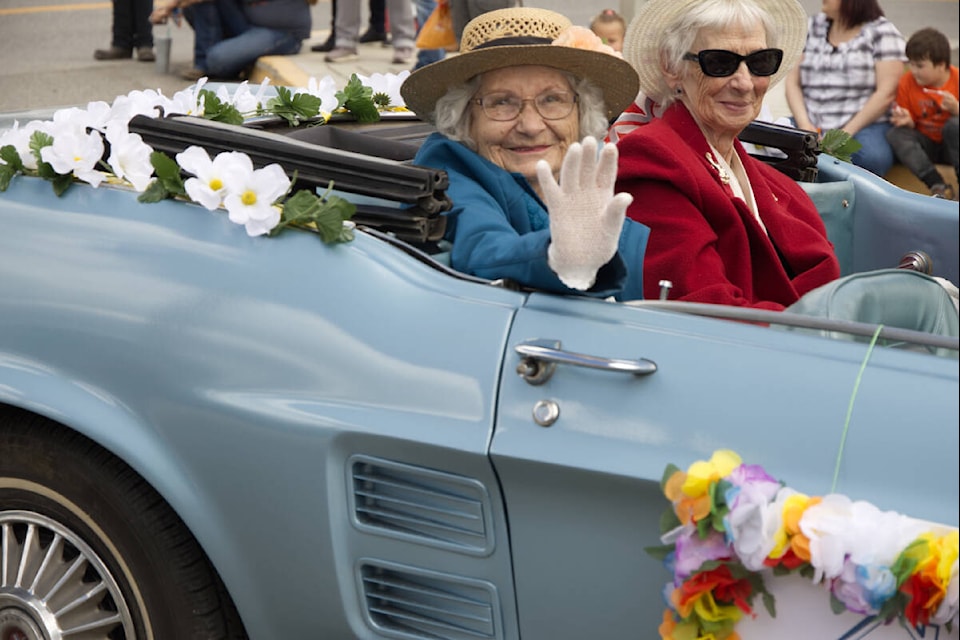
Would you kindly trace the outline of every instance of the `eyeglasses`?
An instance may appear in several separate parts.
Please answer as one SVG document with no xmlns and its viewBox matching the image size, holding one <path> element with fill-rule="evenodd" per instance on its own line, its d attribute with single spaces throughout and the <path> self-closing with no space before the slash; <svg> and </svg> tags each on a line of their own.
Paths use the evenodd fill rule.
<svg viewBox="0 0 960 640">
<path fill-rule="evenodd" d="M 688 53 L 683 56 L 683 60 L 697 61 L 704 75 L 712 77 L 727 77 L 733 75 L 739 67 L 741 62 L 745 62 L 750 73 L 755 76 L 765 77 L 774 75 L 780 67 L 783 56 L 783 50 L 775 48 L 769 48 L 756 51 L 745 56 L 727 50 L 713 49 L 702 50 L 698 54 Z"/>
<path fill-rule="evenodd" d="M 513 94 L 503 92 L 487 94 L 474 100 L 482 109 L 486 116 L 495 121 L 510 121 L 516 119 L 521 113 L 524 103 L 532 102 L 538 114 L 546 120 L 557 120 L 569 116 L 578 100 L 578 94 L 564 91 L 547 91 L 533 98 L 521 98 Z"/>
</svg>

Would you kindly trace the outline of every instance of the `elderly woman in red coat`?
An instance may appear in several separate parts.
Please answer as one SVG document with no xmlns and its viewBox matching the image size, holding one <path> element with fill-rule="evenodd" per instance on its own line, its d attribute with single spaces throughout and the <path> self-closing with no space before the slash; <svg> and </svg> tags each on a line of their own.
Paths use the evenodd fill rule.
<svg viewBox="0 0 960 640">
<path fill-rule="evenodd" d="M 759 115 L 766 90 L 784 76 L 803 51 L 807 18 L 797 0 L 650 0 L 643 5 L 627 30 L 623 54 L 639 73 L 642 92 L 664 107 L 663 115 L 620 139 L 617 191 L 634 195 L 627 216 L 652 228 L 644 265 L 644 297 L 657 299 L 660 280 L 672 281 L 671 299 L 783 310 L 809 291 L 839 277 L 839 265 L 816 208 L 804 191 L 791 179 L 768 165 L 750 157 L 736 137 Z"/>
</svg>

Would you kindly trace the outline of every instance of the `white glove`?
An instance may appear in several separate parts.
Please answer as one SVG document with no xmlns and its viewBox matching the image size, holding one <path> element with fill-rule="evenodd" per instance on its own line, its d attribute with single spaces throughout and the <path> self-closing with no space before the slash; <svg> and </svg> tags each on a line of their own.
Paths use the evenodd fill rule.
<svg viewBox="0 0 960 640">
<path fill-rule="evenodd" d="M 933 279 L 937 281 L 948 293 L 955 307 L 960 314 L 960 291 L 955 284 L 945 278 L 934 276 Z"/>
<path fill-rule="evenodd" d="M 633 199 L 631 195 L 624 193 L 614 195 L 618 155 L 617 146 L 605 143 L 598 157 L 596 139 L 587 136 L 582 143 L 571 144 L 561 166 L 559 185 L 555 180 L 547 162 L 542 160 L 537 163 L 537 176 L 549 214 L 551 239 L 548 249 L 548 264 L 566 286 L 579 290 L 587 290 L 595 284 L 597 271 L 615 256 L 626 211 Z"/>
</svg>

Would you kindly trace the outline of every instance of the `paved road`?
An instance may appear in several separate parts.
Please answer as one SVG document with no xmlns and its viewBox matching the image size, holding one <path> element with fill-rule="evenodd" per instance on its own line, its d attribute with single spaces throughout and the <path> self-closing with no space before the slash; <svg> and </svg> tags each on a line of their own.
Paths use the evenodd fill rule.
<svg viewBox="0 0 960 640">
<path fill-rule="evenodd" d="M 16 111 L 81 104 L 94 100 L 110 100 L 135 89 L 158 89 L 169 95 L 188 85 L 176 75 L 158 73 L 154 64 L 135 61 L 95 61 L 92 56 L 95 48 L 108 46 L 110 40 L 111 2 L 77 2 L 73 0 L 0 0 L 0 111 Z M 882 0 L 886 12 L 906 35 L 923 26 L 936 25 L 956 43 L 960 40 L 958 21 L 958 0 Z M 586 4 L 580 0 L 524 0 L 525 6 L 546 6 L 565 13 L 577 23 L 586 24 L 592 15 L 605 6 L 619 6 L 628 15 L 645 0 L 595 0 Z M 172 29 L 173 45 L 171 64 L 175 68 L 189 66 L 192 56 L 192 31 L 186 26 Z M 310 44 L 326 38 L 330 17 L 329 0 L 320 0 L 312 9 L 314 32 Z M 800 0 L 808 12 L 819 10 L 820 0 Z M 310 53 L 306 48 L 297 60 L 320 60 L 322 54 Z M 155 36 L 164 35 L 167 27 L 154 28 Z"/>
<path fill-rule="evenodd" d="M 155 64 L 133 60 L 113 61 L 95 61 L 93 51 L 110 45 L 111 2 L 78 2 L 71 0 L 0 0 L 0 111 L 12 111 L 80 104 L 95 100 L 112 101 L 115 97 L 136 89 L 160 89 L 167 96 L 190 84 L 174 74 L 157 73 Z M 184 23 L 183 28 L 170 28 L 173 40 L 171 64 L 174 68 L 189 66 L 192 60 L 193 31 Z M 319 30 L 329 29 L 330 5 L 328 0 L 320 0 L 312 9 L 314 27 Z M 167 26 L 154 27 L 154 37 L 166 34 Z M 320 34 L 318 30 L 315 34 L 319 42 Z"/>
</svg>

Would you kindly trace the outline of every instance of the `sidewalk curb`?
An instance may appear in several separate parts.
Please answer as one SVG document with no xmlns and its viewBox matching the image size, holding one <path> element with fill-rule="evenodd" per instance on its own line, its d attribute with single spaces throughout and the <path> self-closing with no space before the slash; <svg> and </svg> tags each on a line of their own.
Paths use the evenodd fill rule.
<svg viewBox="0 0 960 640">
<path fill-rule="evenodd" d="M 273 86 L 306 87 L 310 77 L 295 61 L 293 56 L 265 56 L 258 59 L 251 74 L 250 84 L 259 84 L 267 77 Z"/>
</svg>

